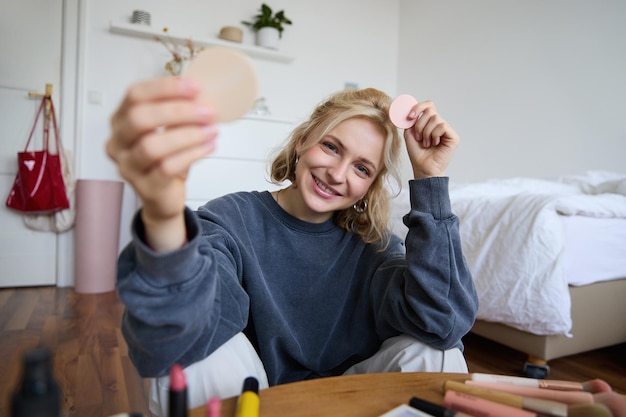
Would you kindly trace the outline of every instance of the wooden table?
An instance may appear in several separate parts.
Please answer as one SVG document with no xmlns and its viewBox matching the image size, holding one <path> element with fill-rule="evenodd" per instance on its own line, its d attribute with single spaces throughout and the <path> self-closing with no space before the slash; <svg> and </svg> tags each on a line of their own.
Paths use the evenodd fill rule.
<svg viewBox="0 0 626 417">
<path fill-rule="evenodd" d="M 377 417 L 401 404 L 406 404 L 413 395 L 441 405 L 443 400 L 442 383 L 447 380 L 463 381 L 469 378 L 467 374 L 444 373 L 377 373 L 323 378 L 280 385 L 260 391 L 260 417 L 308 417 L 319 416 L 332 417 L 336 416 L 347 417 Z M 222 417 L 234 417 L 237 397 L 222 400 Z M 206 417 L 205 406 L 190 410 L 189 417 Z"/>
</svg>

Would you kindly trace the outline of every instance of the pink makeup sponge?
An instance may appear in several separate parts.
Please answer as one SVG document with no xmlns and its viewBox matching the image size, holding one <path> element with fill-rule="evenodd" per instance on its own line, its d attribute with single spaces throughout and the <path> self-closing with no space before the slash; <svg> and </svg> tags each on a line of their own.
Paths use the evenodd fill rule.
<svg viewBox="0 0 626 417">
<path fill-rule="evenodd" d="M 418 102 L 412 95 L 404 94 L 395 98 L 392 102 L 389 109 L 389 115 L 392 122 L 396 127 L 403 129 L 411 128 L 416 122 L 417 118 L 409 118 L 409 114 L 411 110 Z"/>
<path fill-rule="evenodd" d="M 197 100 L 211 105 L 216 109 L 216 122 L 228 122 L 239 118 L 249 111 L 257 98 L 258 81 L 254 67 L 250 59 L 239 51 L 225 47 L 212 47 L 204 50 L 191 61 L 183 77 L 194 79 L 202 83 L 204 87 Z"/>
</svg>

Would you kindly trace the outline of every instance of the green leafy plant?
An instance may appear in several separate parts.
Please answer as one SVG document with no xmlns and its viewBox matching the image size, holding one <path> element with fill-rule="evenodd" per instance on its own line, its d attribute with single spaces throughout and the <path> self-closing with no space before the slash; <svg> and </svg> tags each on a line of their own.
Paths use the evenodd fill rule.
<svg viewBox="0 0 626 417">
<path fill-rule="evenodd" d="M 280 10 L 274 14 L 272 9 L 267 4 L 263 3 L 259 11 L 259 14 L 255 15 L 252 21 L 242 21 L 242 23 L 256 31 L 264 27 L 273 27 L 277 29 L 279 33 L 279 37 L 282 37 L 282 33 L 284 29 L 284 25 L 291 25 L 292 21 L 285 16 L 284 10 Z"/>
</svg>

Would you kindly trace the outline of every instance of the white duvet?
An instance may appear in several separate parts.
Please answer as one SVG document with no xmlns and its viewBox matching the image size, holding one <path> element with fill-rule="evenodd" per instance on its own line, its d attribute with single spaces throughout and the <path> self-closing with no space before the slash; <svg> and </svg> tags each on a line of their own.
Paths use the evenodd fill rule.
<svg viewBox="0 0 626 417">
<path fill-rule="evenodd" d="M 526 178 L 516 178 L 453 186 L 450 193 L 454 213 L 460 218 L 460 229 L 464 252 L 474 277 L 480 302 L 478 317 L 483 320 L 502 323 L 517 329 L 540 335 L 562 334 L 570 336 L 572 323 L 570 313 L 571 302 L 564 270 L 563 252 L 565 244 L 563 226 L 558 216 L 569 215 L 626 218 L 626 175 L 602 172 L 591 172 L 583 176 L 562 177 L 555 181 Z"/>
<path fill-rule="evenodd" d="M 517 329 L 540 335 L 570 335 L 572 324 L 570 313 L 571 303 L 563 256 L 565 244 L 563 225 L 558 216 L 571 215 L 597 217 L 626 218 L 626 174 L 593 171 L 581 176 L 568 176 L 553 181 L 528 178 L 515 178 L 462 185 L 451 183 L 450 190 L 453 212 L 460 218 L 460 230 L 464 252 L 475 281 L 480 302 L 478 318 L 486 321 L 499 322 Z M 404 190 L 392 203 L 392 231 L 404 238 L 407 231 L 401 219 L 409 210 L 408 190 Z"/>
</svg>

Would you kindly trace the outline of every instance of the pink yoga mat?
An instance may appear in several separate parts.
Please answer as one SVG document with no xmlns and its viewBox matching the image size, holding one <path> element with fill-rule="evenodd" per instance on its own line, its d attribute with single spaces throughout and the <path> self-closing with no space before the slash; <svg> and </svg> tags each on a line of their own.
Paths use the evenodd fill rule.
<svg viewBox="0 0 626 417">
<path fill-rule="evenodd" d="M 104 180 L 78 180 L 76 184 L 75 265 L 75 292 L 80 293 L 101 293 L 111 291 L 115 289 L 117 259 L 119 246 L 120 222 L 124 183 L 120 181 Z"/>
</svg>

